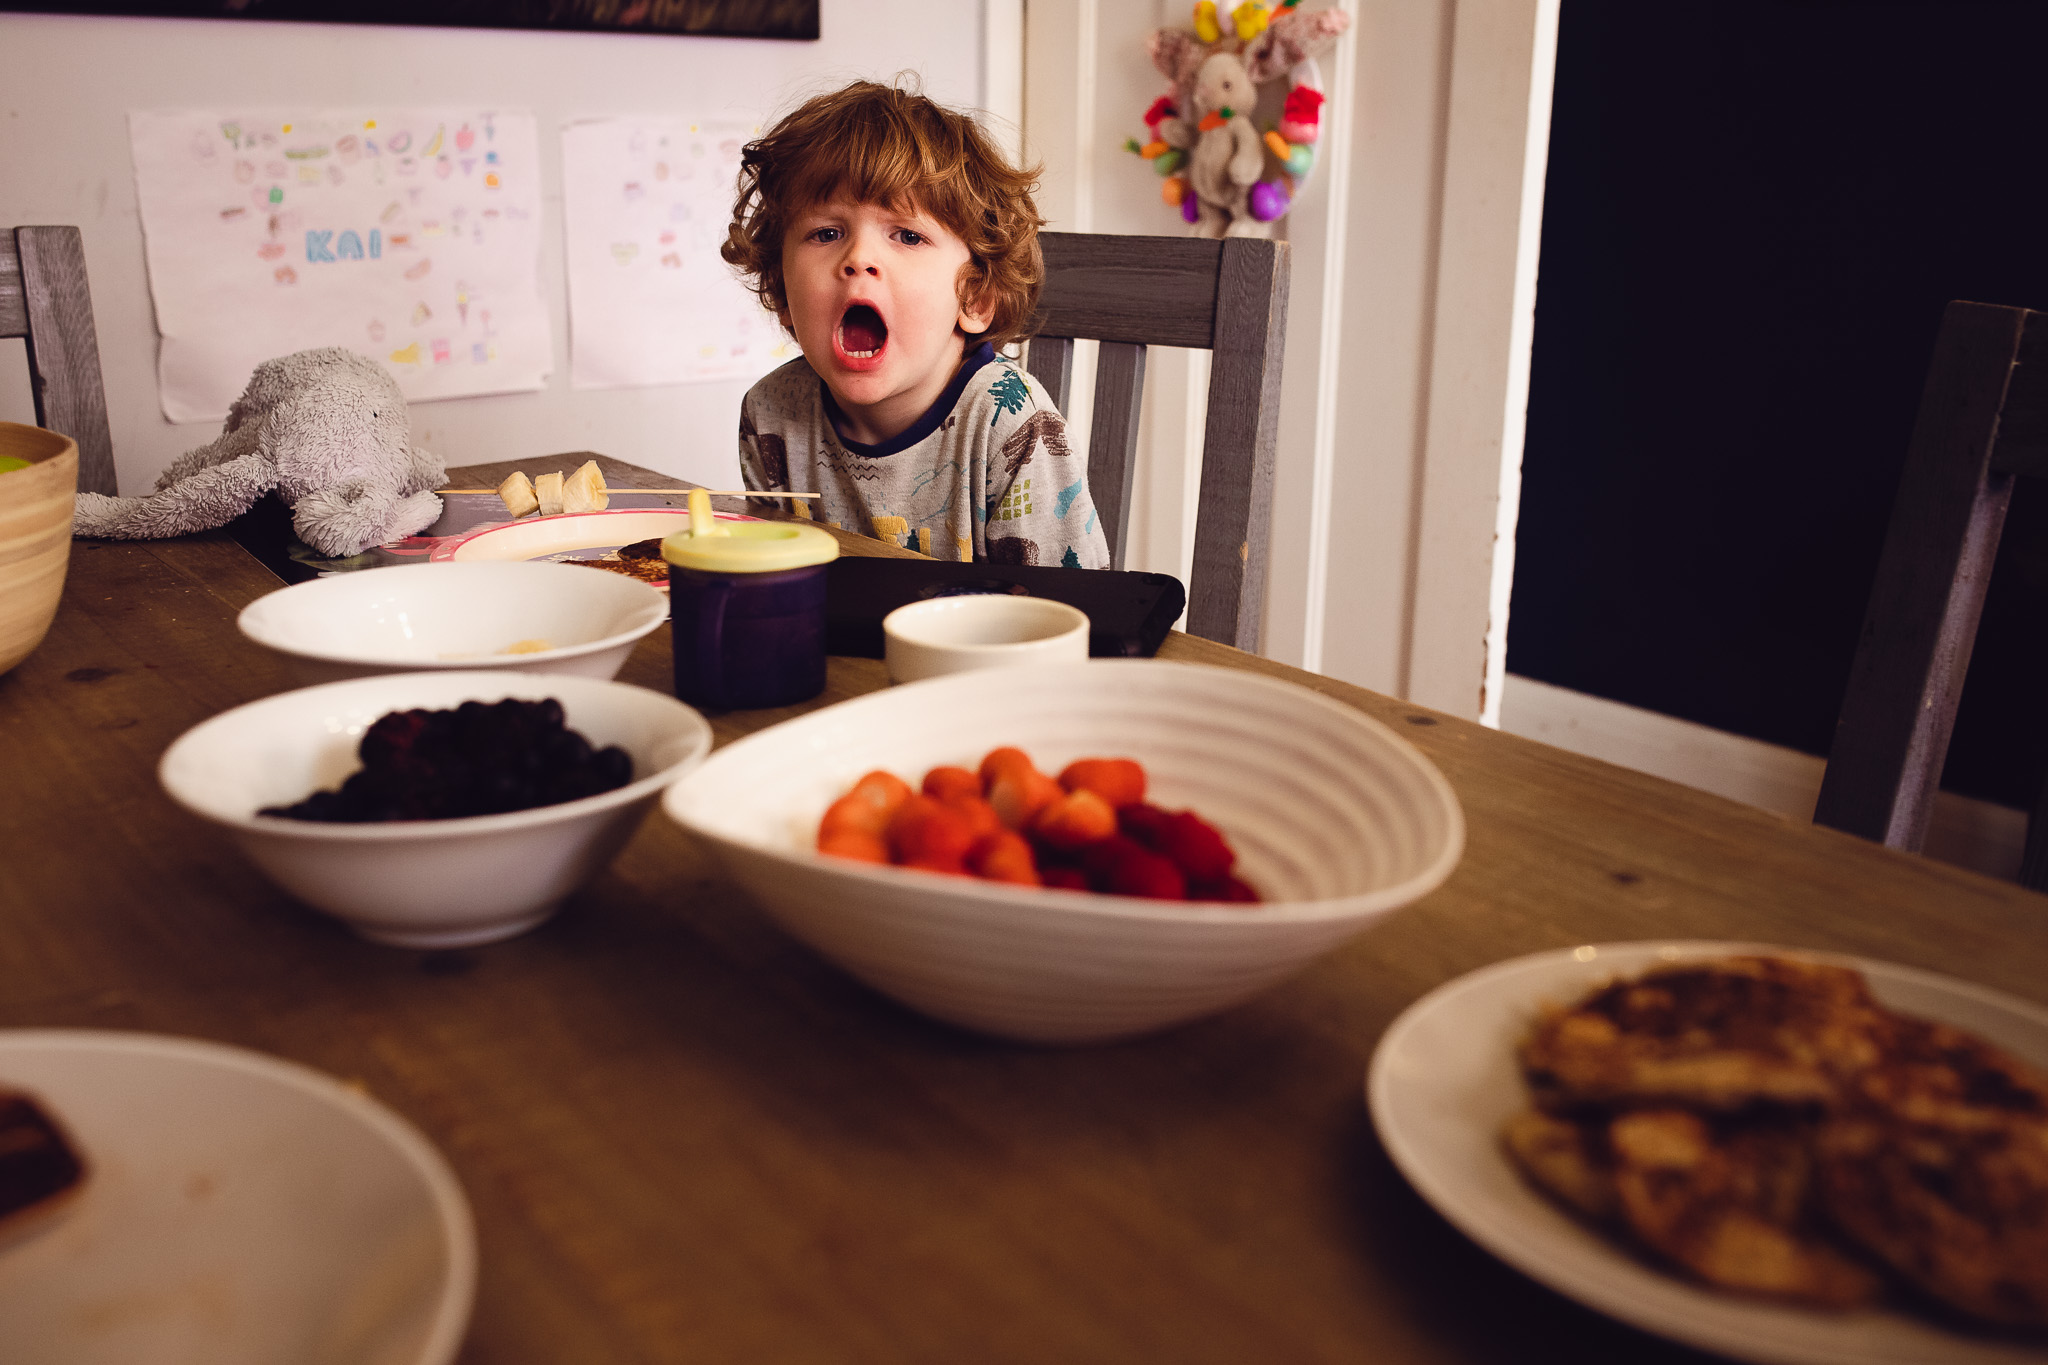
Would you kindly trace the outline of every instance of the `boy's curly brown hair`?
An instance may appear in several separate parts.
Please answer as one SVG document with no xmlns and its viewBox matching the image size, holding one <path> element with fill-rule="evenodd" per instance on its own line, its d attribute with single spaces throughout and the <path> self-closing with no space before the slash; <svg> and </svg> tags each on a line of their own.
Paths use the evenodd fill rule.
<svg viewBox="0 0 2048 1365">
<path fill-rule="evenodd" d="M 778 317 L 788 317 L 781 258 L 789 218 L 842 195 L 858 203 L 918 207 L 960 238 L 971 256 L 957 284 L 961 304 L 991 303 L 991 323 L 979 338 L 999 346 L 1026 336 L 1042 284 L 1044 267 L 1036 235 L 1043 224 L 1031 196 L 1039 171 L 1013 167 L 972 120 L 912 91 L 862 80 L 805 103 L 744 149 L 733 215 L 720 255 L 745 275 L 749 286 Z"/>
</svg>

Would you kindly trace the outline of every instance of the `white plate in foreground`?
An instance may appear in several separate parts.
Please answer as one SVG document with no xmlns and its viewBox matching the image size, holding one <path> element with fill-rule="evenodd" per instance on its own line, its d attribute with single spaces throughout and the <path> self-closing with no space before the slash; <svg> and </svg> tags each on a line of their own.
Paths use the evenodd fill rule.
<svg viewBox="0 0 2048 1365">
<path fill-rule="evenodd" d="M 474 1232 L 466 1200 L 442 1158 L 416 1130 L 381 1105 L 311 1069 L 233 1047 L 149 1034 L 66 1030 L 0 1030 L 0 1082 L 33 1092 L 69 1132 L 89 1163 L 87 1182 L 77 1200 L 48 1226 L 0 1249 L 0 1354 L 12 1365 L 270 1365 L 443 1365 L 455 1356 L 469 1315 L 475 1282 Z"/>
<path fill-rule="evenodd" d="M 1861 970 L 1878 998 L 1892 1009 L 1965 1027 L 2033 1064 L 2048 1066 L 2048 1009 L 1951 977 L 1860 958 L 1740 943 L 1652 942 L 1590 946 L 1523 957 L 1486 967 L 1445 984 L 1412 1005 L 1388 1030 L 1370 1062 L 1365 1090 L 1375 1125 L 1392 1160 L 1425 1199 L 1465 1234 L 1530 1277 L 1609 1316 L 1681 1342 L 1768 1365 L 1890 1365 L 1936 1361 L 1949 1365 L 2043 1365 L 2048 1349 L 2008 1340 L 1970 1337 L 1889 1308 L 1837 1314 L 1782 1306 L 1712 1291 L 1654 1269 L 1567 1215 L 1526 1183 L 1499 1147 L 1498 1134 L 1506 1120 L 1529 1103 L 1513 1050 L 1543 1003 L 1566 1003 L 1607 980 L 1665 962 L 1759 952 L 1836 963 Z"/>
</svg>

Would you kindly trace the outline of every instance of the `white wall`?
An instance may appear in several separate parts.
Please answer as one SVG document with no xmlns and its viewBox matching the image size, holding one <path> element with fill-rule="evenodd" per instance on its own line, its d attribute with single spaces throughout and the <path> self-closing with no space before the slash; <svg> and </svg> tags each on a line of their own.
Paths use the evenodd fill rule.
<svg viewBox="0 0 2048 1365">
<path fill-rule="evenodd" d="M 586 448 L 715 486 L 737 479 L 734 435 L 744 383 L 733 382 L 591 392 L 569 388 L 567 297 L 562 258 L 558 127 L 574 117 L 607 113 L 738 114 L 759 119 L 855 77 L 888 79 L 904 69 L 922 73 L 925 91 L 946 104 L 978 107 L 990 90 L 1014 119 L 1017 53 L 992 44 L 995 80 L 985 67 L 983 3 L 927 5 L 914 0 L 823 0 L 818 42 L 256 22 L 0 15 L 0 45 L 8 70 L 0 98 L 0 225 L 73 224 L 83 233 L 121 492 L 144 493 L 172 458 L 218 434 L 211 424 L 171 424 L 162 417 L 156 393 L 156 341 L 127 136 L 127 110 L 275 105 L 317 107 L 399 102 L 490 105 L 533 112 L 539 121 L 548 211 L 540 278 L 553 322 L 554 372 L 540 392 L 415 403 L 414 438 L 456 465 Z M 0 420 L 33 421 L 20 342 L 0 345 Z M 1015 0 L 989 0 L 998 16 L 1014 17 Z"/>
</svg>

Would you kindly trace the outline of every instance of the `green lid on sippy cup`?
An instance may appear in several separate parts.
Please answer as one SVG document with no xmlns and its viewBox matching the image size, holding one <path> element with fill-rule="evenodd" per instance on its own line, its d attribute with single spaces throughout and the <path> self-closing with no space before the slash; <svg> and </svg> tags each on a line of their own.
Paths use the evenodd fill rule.
<svg viewBox="0 0 2048 1365">
<path fill-rule="evenodd" d="M 829 533 L 817 527 L 778 521 L 741 522 L 717 520 L 712 514 L 709 492 L 698 488 L 689 492 L 690 529 L 669 535 L 661 543 L 661 555 L 671 565 L 704 572 L 738 574 L 775 572 L 830 562 L 839 556 L 839 544 Z"/>
</svg>

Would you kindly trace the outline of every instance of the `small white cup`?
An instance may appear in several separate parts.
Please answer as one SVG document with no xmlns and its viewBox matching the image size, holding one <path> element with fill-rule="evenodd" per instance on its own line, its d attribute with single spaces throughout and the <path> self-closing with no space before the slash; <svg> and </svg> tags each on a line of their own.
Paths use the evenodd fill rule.
<svg viewBox="0 0 2048 1365">
<path fill-rule="evenodd" d="M 883 620 L 886 665 L 892 682 L 903 683 L 959 672 L 1018 665 L 1086 660 L 1089 652 L 1090 621 L 1086 614 L 1065 603 L 1027 596 L 975 594 L 935 598 L 908 604 L 889 613 Z"/>
</svg>

